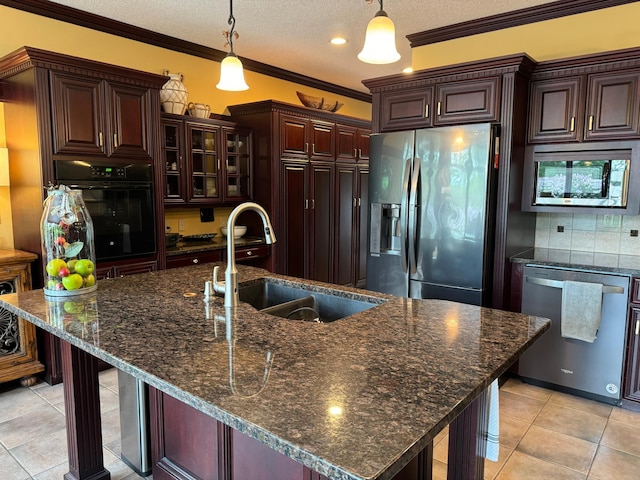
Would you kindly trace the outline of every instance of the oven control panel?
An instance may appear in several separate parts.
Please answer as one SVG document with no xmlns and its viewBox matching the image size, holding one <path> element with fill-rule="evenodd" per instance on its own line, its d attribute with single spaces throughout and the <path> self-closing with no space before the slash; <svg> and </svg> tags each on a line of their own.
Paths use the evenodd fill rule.
<svg viewBox="0 0 640 480">
<path fill-rule="evenodd" d="M 126 178 L 126 171 L 124 167 L 110 166 L 92 165 L 90 170 L 90 174 L 92 178 Z"/>
</svg>

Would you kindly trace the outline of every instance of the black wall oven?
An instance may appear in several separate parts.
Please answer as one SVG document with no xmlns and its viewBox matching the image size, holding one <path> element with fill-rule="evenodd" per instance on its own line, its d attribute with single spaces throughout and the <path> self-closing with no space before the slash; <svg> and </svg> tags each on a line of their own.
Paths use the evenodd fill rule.
<svg viewBox="0 0 640 480">
<path fill-rule="evenodd" d="M 91 160 L 56 160 L 55 165 L 55 180 L 58 185 L 62 184 L 82 191 L 83 198 L 94 223 L 94 237 L 96 258 L 97 262 L 121 260 L 131 257 L 151 255 L 156 252 L 156 225 L 155 218 L 152 165 L 148 163 L 121 163 Z"/>
</svg>

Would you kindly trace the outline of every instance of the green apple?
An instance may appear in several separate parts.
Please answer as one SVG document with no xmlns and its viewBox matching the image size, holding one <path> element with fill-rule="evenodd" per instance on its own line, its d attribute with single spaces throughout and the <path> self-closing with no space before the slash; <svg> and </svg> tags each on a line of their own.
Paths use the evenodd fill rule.
<svg viewBox="0 0 640 480">
<path fill-rule="evenodd" d="M 70 273 L 76 273 L 75 270 L 75 265 L 78 261 L 77 259 L 73 259 L 67 262 L 67 267 L 70 271 Z"/>
<path fill-rule="evenodd" d="M 61 259 L 52 259 L 47 263 L 46 268 L 47 273 L 51 276 L 58 276 L 59 274 L 60 269 L 65 268 L 67 268 L 67 265 L 65 261 Z"/>
<path fill-rule="evenodd" d="M 80 276 L 86 277 L 94 272 L 95 267 L 94 263 L 90 260 L 86 259 L 81 259 L 76 262 L 74 266 L 75 273 L 82 275 Z"/>
<path fill-rule="evenodd" d="M 90 274 L 84 278 L 84 285 L 85 287 L 89 287 L 95 285 L 96 281 L 95 276 L 91 274 Z"/>
<path fill-rule="evenodd" d="M 75 273 L 63 278 L 62 279 L 62 284 L 66 290 L 75 290 L 81 288 L 83 285 L 84 280 L 83 280 L 82 276 L 77 273 Z"/>
</svg>

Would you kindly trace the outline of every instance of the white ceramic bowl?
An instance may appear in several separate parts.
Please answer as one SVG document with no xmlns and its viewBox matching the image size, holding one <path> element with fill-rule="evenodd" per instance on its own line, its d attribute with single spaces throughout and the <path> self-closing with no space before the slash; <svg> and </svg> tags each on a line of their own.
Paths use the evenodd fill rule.
<svg viewBox="0 0 640 480">
<path fill-rule="evenodd" d="M 234 238 L 238 239 L 245 235 L 247 228 L 246 226 L 235 226 L 234 229 Z M 222 235 L 227 236 L 227 228 L 228 227 L 225 226 L 221 227 L 221 229 Z"/>
</svg>

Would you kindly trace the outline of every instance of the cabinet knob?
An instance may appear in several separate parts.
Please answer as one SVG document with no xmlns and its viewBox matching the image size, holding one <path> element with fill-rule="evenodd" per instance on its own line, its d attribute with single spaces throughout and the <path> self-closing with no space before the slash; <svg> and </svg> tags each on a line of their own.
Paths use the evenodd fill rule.
<svg viewBox="0 0 640 480">
<path fill-rule="evenodd" d="M 251 256 L 252 255 L 252 251 L 247 251 L 246 254 L 247 256 Z"/>
<path fill-rule="evenodd" d="M 195 258 L 191 261 L 195 264 L 199 263 L 199 260 L 196 258 Z"/>
</svg>

